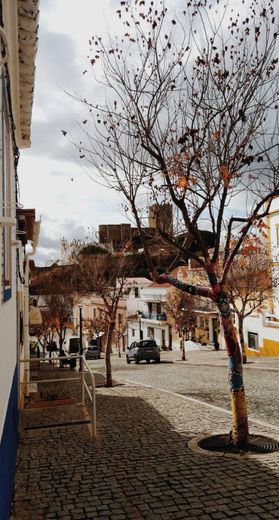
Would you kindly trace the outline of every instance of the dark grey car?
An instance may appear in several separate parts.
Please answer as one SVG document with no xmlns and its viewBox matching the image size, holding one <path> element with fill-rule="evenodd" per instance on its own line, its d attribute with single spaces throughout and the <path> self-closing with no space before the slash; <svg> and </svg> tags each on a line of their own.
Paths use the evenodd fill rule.
<svg viewBox="0 0 279 520">
<path fill-rule="evenodd" d="M 154 340 L 142 340 L 140 341 L 134 342 L 127 348 L 126 355 L 126 360 L 128 364 L 132 361 L 135 361 L 135 363 L 139 363 L 140 361 L 144 360 L 148 363 L 153 359 L 156 363 L 160 363 L 160 351 L 159 347 Z"/>
<path fill-rule="evenodd" d="M 89 360 L 92 359 L 100 359 L 101 357 L 101 350 L 99 345 L 95 344 L 90 344 L 92 345 L 88 345 L 87 349 L 85 351 L 85 359 Z"/>
</svg>

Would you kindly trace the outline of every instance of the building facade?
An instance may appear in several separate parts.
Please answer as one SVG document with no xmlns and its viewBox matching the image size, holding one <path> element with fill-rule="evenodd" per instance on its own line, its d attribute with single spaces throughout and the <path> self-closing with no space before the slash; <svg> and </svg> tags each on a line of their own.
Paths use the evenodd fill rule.
<svg viewBox="0 0 279 520">
<path fill-rule="evenodd" d="M 38 2 L 35 0 L 23 2 L 15 0 L 1 0 L 0 5 L 0 41 L 1 51 L 0 66 L 1 88 L 0 98 L 1 126 L 0 142 L 1 166 L 0 199 L 1 203 L 0 216 L 0 279 L 1 286 L 0 317 L 1 342 L 0 347 L 1 358 L 0 373 L 0 520 L 7 520 L 9 517 L 16 458 L 18 419 L 18 413 L 21 397 L 20 384 L 25 376 L 24 366 L 20 367 L 20 357 L 24 355 L 24 345 L 27 329 L 24 329 L 29 311 L 26 301 L 26 283 L 24 263 L 26 259 L 25 247 L 22 242 L 17 217 L 17 210 L 20 206 L 18 198 L 17 173 L 17 165 L 20 148 L 30 146 L 30 129 L 34 83 L 35 59 L 37 44 L 38 14 Z"/>
<path fill-rule="evenodd" d="M 177 350 L 181 349 L 182 335 L 185 341 L 187 337 L 181 331 L 172 314 L 169 309 L 169 301 L 174 290 L 173 286 L 167 283 L 159 284 L 150 282 L 148 287 L 142 288 L 141 295 L 140 304 L 138 304 L 137 312 L 132 313 L 128 313 L 128 344 L 141 339 L 154 339 L 161 349 Z M 193 327 L 190 339 L 201 345 L 213 345 L 218 341 L 220 348 L 225 348 L 219 330 L 219 323 L 217 309 L 216 311 L 208 301 L 207 305 L 193 311 L 194 319 Z M 178 269 L 177 275 L 184 280 L 189 276 L 189 270 L 183 267 Z M 131 297 L 127 301 L 127 308 L 129 308 Z"/>
<path fill-rule="evenodd" d="M 266 304 L 265 311 L 256 313 L 245 319 L 244 324 L 244 335 L 247 348 L 247 355 L 251 357 L 266 356 L 279 356 L 279 288 L 275 282 L 272 298 Z M 279 264 L 279 197 L 275 197 L 272 202 L 268 216 L 266 218 L 267 232 L 268 250 L 273 262 L 273 272 L 274 280 L 278 280 Z"/>
</svg>

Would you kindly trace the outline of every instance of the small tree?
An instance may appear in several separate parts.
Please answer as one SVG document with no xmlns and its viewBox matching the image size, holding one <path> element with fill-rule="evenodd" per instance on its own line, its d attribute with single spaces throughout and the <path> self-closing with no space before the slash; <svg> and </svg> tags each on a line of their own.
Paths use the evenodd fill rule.
<svg viewBox="0 0 279 520">
<path fill-rule="evenodd" d="M 158 282 L 169 282 L 181 290 L 192 295 L 203 296 L 214 302 L 218 308 L 227 348 L 232 409 L 231 442 L 237 446 L 247 446 L 249 431 L 242 368 L 242 358 L 225 285 L 231 266 L 251 228 L 267 214 L 273 197 L 279 194 L 278 141 L 278 57 L 277 52 L 279 28 L 275 1 L 251 1 L 236 12 L 229 2 L 224 9 L 217 3 L 214 7 L 206 1 L 189 0 L 179 12 L 174 13 L 162 2 L 132 2 L 124 0 L 117 12 L 124 24 L 123 36 L 107 42 L 98 37 L 91 38 L 91 65 L 95 67 L 102 65 L 102 98 L 96 102 L 79 99 L 89 111 L 82 122 L 86 127 L 84 142 L 79 139 L 80 157 L 92 162 L 94 175 L 102 177 L 102 182 L 121 193 L 125 198 L 138 227 L 150 271 Z M 178 215 L 175 231 L 157 228 L 162 238 L 176 249 L 178 257 L 183 261 L 192 258 L 203 268 L 208 277 L 210 288 L 187 284 L 167 275 L 157 276 L 143 231 L 144 204 L 148 195 L 151 202 L 159 205 L 172 202 Z M 223 239 L 225 246 L 222 269 L 216 273 Z M 232 242 L 232 232 L 238 237 Z M 91 121 L 94 129 L 88 128 Z"/>
<path fill-rule="evenodd" d="M 107 329 L 107 320 L 103 318 L 99 317 L 95 317 L 95 318 L 89 320 L 88 327 L 89 333 L 91 336 L 95 336 L 100 339 L 104 333 Z"/>
<path fill-rule="evenodd" d="M 194 299 L 190 296 L 176 289 L 173 289 L 165 305 L 168 314 L 174 319 L 177 330 L 181 339 L 182 360 L 186 360 L 185 351 L 185 339 L 189 339 L 193 334 L 195 329 L 196 321 L 196 315 L 194 311 L 195 307 Z"/>
<path fill-rule="evenodd" d="M 247 363 L 247 355 L 243 329 L 244 319 L 256 311 L 263 310 L 267 302 L 273 295 L 273 289 L 277 287 L 279 282 L 278 275 L 273 269 L 274 263 L 266 247 L 255 237 L 252 239 L 246 240 L 245 244 L 241 250 L 239 255 L 234 259 L 228 276 L 226 282 L 226 288 L 233 308 L 238 318 L 238 330 L 242 354 L 243 363 Z"/>
<path fill-rule="evenodd" d="M 118 357 L 121 358 L 121 341 L 122 343 L 122 350 L 124 353 L 125 349 L 125 333 L 127 329 L 127 320 L 124 321 L 126 322 L 118 323 L 120 322 L 116 323 L 116 325 L 114 331 L 117 341 L 117 343 Z"/>
<path fill-rule="evenodd" d="M 73 314 L 73 310 L 75 303 L 75 299 L 73 295 L 66 292 L 55 292 L 44 296 L 45 302 L 53 317 L 57 334 L 59 339 L 59 354 L 62 355 L 63 343 L 65 339 L 66 333 L 66 325 L 72 320 Z"/>
<path fill-rule="evenodd" d="M 59 338 L 59 349 L 60 355 L 63 348 L 63 343 L 65 339 L 67 324 L 72 321 L 73 315 L 73 309 L 76 302 L 76 297 L 74 293 L 71 280 L 72 274 L 68 266 L 64 266 L 55 268 L 40 274 L 36 281 L 37 291 L 42 297 L 47 309 L 48 320 L 51 320 Z"/>
<path fill-rule="evenodd" d="M 104 306 L 105 323 L 107 324 L 106 331 L 105 361 L 106 365 L 106 383 L 108 387 L 112 387 L 112 376 L 111 359 L 110 359 L 113 335 L 116 325 L 116 317 L 120 299 L 127 294 L 127 285 L 125 280 L 128 275 L 128 271 L 127 262 L 123 256 L 116 256 L 106 252 L 103 254 L 87 254 L 81 249 L 77 256 L 78 265 L 77 278 L 77 290 L 84 294 L 90 294 L 94 293 L 102 299 Z"/>
<path fill-rule="evenodd" d="M 38 341 L 41 346 L 43 350 L 43 357 L 45 357 L 45 354 L 47 347 L 51 341 L 53 341 L 55 331 L 55 327 L 52 315 L 49 309 L 43 309 L 41 310 L 42 322 L 38 329 L 37 334 Z"/>
</svg>

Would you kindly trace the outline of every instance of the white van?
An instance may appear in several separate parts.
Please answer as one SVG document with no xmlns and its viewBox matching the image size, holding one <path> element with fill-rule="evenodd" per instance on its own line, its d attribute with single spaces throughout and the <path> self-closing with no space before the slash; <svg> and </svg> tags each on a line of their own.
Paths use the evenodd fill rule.
<svg viewBox="0 0 279 520">
<path fill-rule="evenodd" d="M 66 337 L 63 343 L 63 349 L 67 355 L 75 355 L 79 354 L 80 346 L 80 340 L 79 336 L 73 336 L 75 335 Z"/>
</svg>

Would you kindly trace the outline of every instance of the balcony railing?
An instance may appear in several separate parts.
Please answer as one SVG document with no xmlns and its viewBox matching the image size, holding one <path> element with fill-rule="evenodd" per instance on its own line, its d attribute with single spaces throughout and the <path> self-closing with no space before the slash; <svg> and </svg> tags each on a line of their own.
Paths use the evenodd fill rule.
<svg viewBox="0 0 279 520">
<path fill-rule="evenodd" d="M 167 320 L 167 316 L 166 313 L 153 313 L 143 312 L 142 314 L 142 318 L 145 319 L 160 321 L 165 321 Z"/>
</svg>

